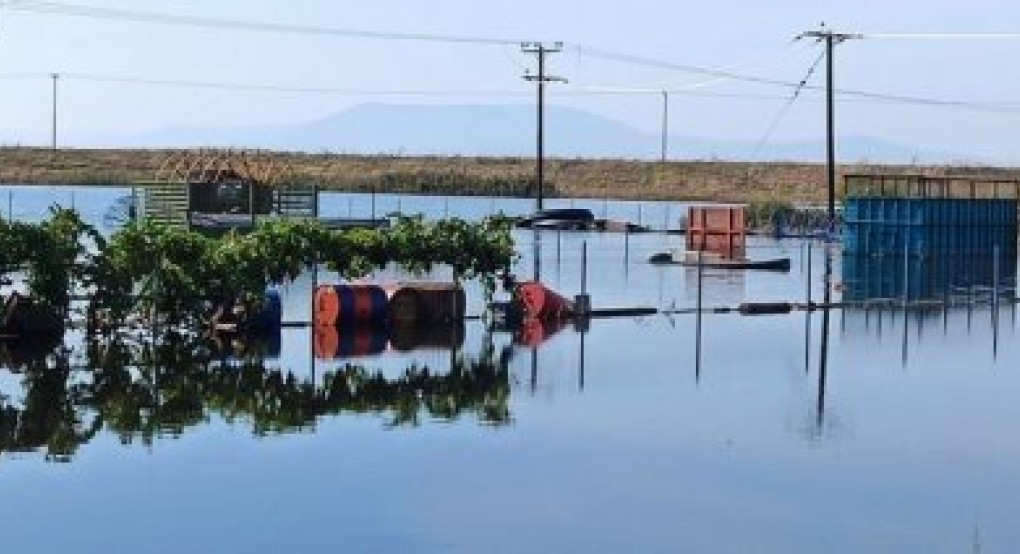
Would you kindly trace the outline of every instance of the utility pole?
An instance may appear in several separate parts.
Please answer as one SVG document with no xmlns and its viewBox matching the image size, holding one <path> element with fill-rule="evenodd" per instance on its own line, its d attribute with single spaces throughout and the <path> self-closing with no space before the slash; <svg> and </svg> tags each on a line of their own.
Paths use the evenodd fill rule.
<svg viewBox="0 0 1020 554">
<path fill-rule="evenodd" d="M 669 99 L 669 93 L 665 90 L 661 92 L 663 104 L 662 107 L 662 120 L 661 143 L 661 161 L 666 163 L 667 159 L 668 147 Z"/>
<path fill-rule="evenodd" d="M 833 237 L 835 233 L 836 222 L 835 207 L 836 172 L 835 108 L 834 103 L 834 50 L 835 46 L 847 40 L 864 38 L 861 34 L 837 33 L 823 26 L 818 30 L 804 33 L 797 38 L 812 38 L 825 43 L 827 72 L 826 80 L 827 170 L 828 202 L 829 237 Z"/>
<path fill-rule="evenodd" d="M 58 73 L 51 74 L 52 86 L 52 112 L 51 147 L 54 152 L 57 148 L 58 109 L 58 82 L 60 77 Z"/>
<path fill-rule="evenodd" d="M 536 162 L 537 184 L 537 210 L 543 210 L 544 194 L 544 106 L 545 84 L 550 82 L 567 83 L 566 79 L 545 74 L 545 61 L 548 54 L 561 52 L 563 46 L 561 42 L 549 44 L 539 42 L 533 43 L 522 43 L 522 51 L 526 53 L 535 54 L 538 62 L 538 72 L 536 76 L 529 72 L 524 76 L 525 80 L 537 83 L 537 157 Z"/>
</svg>

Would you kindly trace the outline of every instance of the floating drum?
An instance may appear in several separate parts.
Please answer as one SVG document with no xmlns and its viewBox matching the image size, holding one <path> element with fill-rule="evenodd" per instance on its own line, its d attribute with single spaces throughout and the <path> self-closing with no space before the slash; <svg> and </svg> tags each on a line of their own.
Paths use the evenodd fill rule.
<svg viewBox="0 0 1020 554">
<path fill-rule="evenodd" d="M 314 321 L 316 325 L 341 327 L 370 326 L 382 327 L 386 324 L 388 303 L 387 294 L 381 287 L 373 285 L 321 285 L 315 290 L 314 303 Z"/>
<path fill-rule="evenodd" d="M 574 308 L 571 302 L 537 282 L 525 282 L 518 285 L 517 295 L 521 303 L 525 319 L 554 320 L 569 317 L 573 314 Z"/>
<path fill-rule="evenodd" d="M 466 307 L 466 296 L 463 289 L 451 283 L 418 283 L 402 285 L 393 295 L 389 302 L 390 323 L 395 327 L 422 325 L 464 321 Z"/>
</svg>

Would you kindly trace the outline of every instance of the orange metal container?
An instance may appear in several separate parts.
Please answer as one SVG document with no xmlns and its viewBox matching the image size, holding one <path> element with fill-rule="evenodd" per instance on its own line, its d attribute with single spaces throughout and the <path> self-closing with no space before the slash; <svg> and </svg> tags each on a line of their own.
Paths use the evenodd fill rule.
<svg viewBox="0 0 1020 554">
<path fill-rule="evenodd" d="M 688 213 L 686 239 L 686 250 L 713 253 L 727 259 L 744 259 L 746 254 L 746 230 L 747 214 L 745 206 L 711 206 L 707 207 L 690 207 Z"/>
</svg>

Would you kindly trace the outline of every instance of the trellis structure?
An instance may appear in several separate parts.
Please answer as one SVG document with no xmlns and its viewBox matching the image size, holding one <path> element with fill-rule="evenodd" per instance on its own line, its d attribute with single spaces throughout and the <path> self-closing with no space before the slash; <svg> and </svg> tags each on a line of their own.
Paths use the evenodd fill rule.
<svg viewBox="0 0 1020 554">
<path fill-rule="evenodd" d="M 154 180 L 137 184 L 134 192 L 136 213 L 146 219 L 169 225 L 226 228 L 253 227 L 259 217 L 314 218 L 318 216 L 318 190 L 316 185 L 298 181 L 290 165 L 256 151 L 196 150 L 192 151 L 175 151 L 168 154 L 157 171 Z"/>
</svg>

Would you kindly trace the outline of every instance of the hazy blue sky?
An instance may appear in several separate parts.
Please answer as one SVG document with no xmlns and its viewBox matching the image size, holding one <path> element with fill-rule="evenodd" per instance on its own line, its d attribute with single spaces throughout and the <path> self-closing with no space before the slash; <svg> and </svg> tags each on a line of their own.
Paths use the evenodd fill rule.
<svg viewBox="0 0 1020 554">
<path fill-rule="evenodd" d="M 432 33 L 566 41 L 673 62 L 723 68 L 792 81 L 799 81 L 821 50 L 815 44 L 791 44 L 792 37 L 825 21 L 839 30 L 871 32 L 1020 32 L 1020 4 L 1004 0 L 970 2 L 940 0 L 858 1 L 808 0 L 666 2 L 662 0 L 495 1 L 491 0 L 375 0 L 371 2 L 227 0 L 67 0 L 81 4 L 192 15 L 384 31 Z M 531 60 L 512 47 L 401 42 L 203 29 L 88 19 L 14 11 L 0 8 L 0 75 L 59 72 L 150 78 L 360 89 L 532 91 L 519 77 Z M 61 84 L 62 134 L 73 144 L 98 135 L 138 133 L 167 127 L 260 124 L 315 119 L 368 100 L 401 103 L 530 103 L 531 97 L 439 97 L 415 98 L 224 91 L 91 82 L 71 79 Z M 1020 40 L 873 40 L 850 42 L 838 50 L 838 86 L 923 97 L 983 101 L 1020 101 L 1020 80 L 1014 68 Z M 840 105 L 840 133 L 871 135 L 927 149 L 948 150 L 966 157 L 1020 162 L 1014 135 L 1020 123 L 1020 111 L 1003 113 L 870 102 L 847 102 Z M 674 95 L 672 133 L 723 139 L 758 140 L 784 103 L 778 99 L 712 98 Z M 553 70 L 573 81 L 561 91 L 604 85 L 676 88 L 706 81 L 702 76 L 608 62 L 568 50 L 552 59 Z M 49 82 L 44 78 L 0 78 L 0 141 L 43 144 L 49 129 Z M 591 110 L 651 132 L 659 129 L 658 95 L 561 95 L 552 95 L 551 102 Z M 823 106 L 806 94 L 779 126 L 774 140 L 821 137 Z M 701 92 L 785 95 L 787 90 L 736 82 L 720 82 L 696 89 Z M 822 84 L 822 70 L 813 79 Z"/>
</svg>

